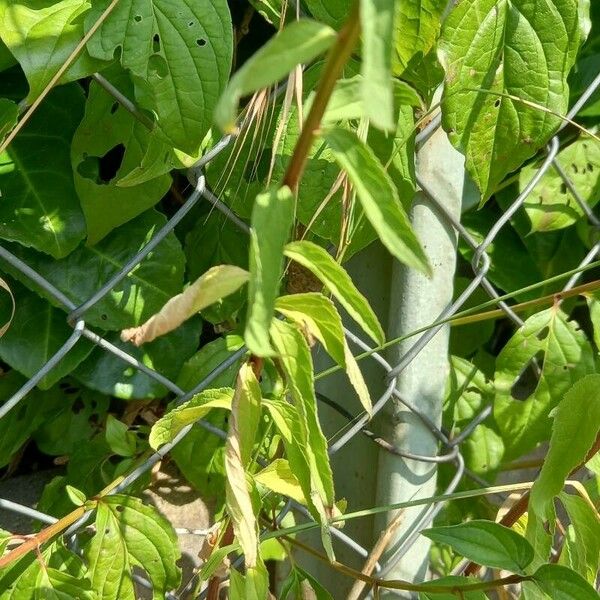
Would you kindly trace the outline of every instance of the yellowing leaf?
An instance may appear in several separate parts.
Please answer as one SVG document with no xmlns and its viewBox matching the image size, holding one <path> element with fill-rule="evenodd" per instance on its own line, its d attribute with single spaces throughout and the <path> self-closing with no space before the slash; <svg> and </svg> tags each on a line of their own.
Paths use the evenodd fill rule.
<svg viewBox="0 0 600 600">
<path fill-rule="evenodd" d="M 218 265 L 208 270 L 183 292 L 172 298 L 165 304 L 161 310 L 142 325 L 138 327 L 123 330 L 120 337 L 124 341 L 130 341 L 139 346 L 173 330 L 186 320 L 205 308 L 236 291 L 248 280 L 249 274 L 245 270 L 233 265 Z"/>
<path fill-rule="evenodd" d="M 255 481 L 260 484 L 276 493 L 287 496 L 302 504 L 306 503 L 300 484 L 290 467 L 288 460 L 284 459 L 276 459 L 253 477 Z"/>
</svg>

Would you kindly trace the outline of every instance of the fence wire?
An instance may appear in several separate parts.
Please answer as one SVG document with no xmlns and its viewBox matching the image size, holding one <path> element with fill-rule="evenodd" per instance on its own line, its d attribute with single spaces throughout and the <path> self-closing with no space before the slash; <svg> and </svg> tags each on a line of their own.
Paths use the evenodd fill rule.
<svg viewBox="0 0 600 600">
<path fill-rule="evenodd" d="M 473 251 L 472 266 L 474 277 L 462 293 L 414 343 L 396 365 L 390 365 L 385 358 L 352 332 L 344 330 L 350 346 L 369 353 L 369 358 L 381 368 L 386 389 L 373 404 L 373 416 L 379 413 L 393 397 L 419 417 L 439 443 L 439 453 L 434 456 L 424 456 L 399 451 L 368 429 L 370 418 L 366 413 L 354 415 L 331 399 L 317 393 L 318 400 L 333 408 L 348 421 L 347 427 L 329 446 L 329 455 L 337 454 L 357 435 L 366 435 L 383 450 L 414 461 L 454 464 L 454 475 L 443 493 L 451 495 L 466 475 L 483 486 L 488 484 L 466 469 L 460 447 L 478 425 L 492 413 L 492 406 L 488 405 L 455 437 L 434 423 L 415 406 L 400 396 L 396 388 L 397 378 L 446 324 L 447 319 L 454 316 L 480 286 L 517 327 L 524 323 L 505 301 L 487 276 L 492 264 L 488 250 L 501 230 L 522 207 L 534 188 L 550 168 L 554 168 L 581 208 L 591 227 L 600 230 L 600 221 L 556 159 L 562 143 L 556 134 L 547 145 L 545 159 L 528 184 L 494 224 L 482 242 L 478 243 L 461 223 L 446 211 L 444 205 L 429 188 L 426 181 L 418 179 L 418 183 L 440 220 L 451 226 Z M 248 350 L 243 347 L 232 354 L 191 390 L 186 393 L 173 381 L 116 346 L 86 326 L 85 314 L 136 268 L 186 216 L 198 202 L 208 202 L 246 234 L 250 227 L 207 188 L 203 168 L 236 139 L 228 134 L 200 158 L 187 174 L 194 189 L 181 207 L 141 250 L 131 257 L 122 269 L 112 277 L 85 302 L 77 306 L 53 285 L 33 269 L 0 245 L 0 257 L 49 294 L 68 312 L 67 321 L 74 330 L 63 345 L 32 378 L 0 407 L 0 419 L 16 407 L 59 362 L 84 338 L 160 383 L 175 395 L 177 404 L 183 403 L 210 386 L 212 381 L 244 356 Z M 132 471 L 110 493 L 122 492 L 161 461 L 194 427 L 201 427 L 224 440 L 227 433 L 202 419 L 195 424 L 186 426 L 172 442 L 163 446 Z M 383 567 L 376 563 L 374 571 L 383 578 L 409 550 L 423 528 L 427 528 L 443 507 L 443 503 L 431 501 L 423 510 L 420 518 Z M 136 105 L 101 75 L 96 74 L 92 77 L 127 110 L 143 123 L 149 125 L 146 115 L 137 109 Z M 0 498 L 0 510 L 13 512 L 50 524 L 59 520 L 54 517 L 7 499 Z M 561 129 L 572 120 L 600 86 L 600 73 L 570 110 Z M 338 542 L 347 546 L 360 557 L 367 558 L 370 551 L 339 529 L 332 528 L 331 532 Z M 290 498 L 277 518 L 278 524 L 290 509 L 311 520 L 305 507 Z M 417 145 L 427 141 L 440 125 L 439 115 L 416 137 Z M 88 513 L 66 531 L 65 536 L 71 539 L 86 525 L 92 513 Z M 584 268 L 600 254 L 599 240 L 579 264 Z M 174 600 L 194 589 L 193 579 L 180 594 L 168 593 L 165 598 Z M 568 290 L 575 286 L 582 273 L 575 273 L 562 288 Z M 136 574 L 135 579 L 140 586 L 151 588 L 151 582 Z M 232 565 L 237 566 L 244 560 L 241 555 Z M 460 565 L 453 573 L 460 574 Z"/>
</svg>

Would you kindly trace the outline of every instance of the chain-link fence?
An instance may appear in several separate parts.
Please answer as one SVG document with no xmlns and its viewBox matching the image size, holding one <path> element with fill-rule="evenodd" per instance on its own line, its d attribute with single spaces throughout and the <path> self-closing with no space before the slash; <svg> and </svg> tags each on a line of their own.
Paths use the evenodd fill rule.
<svg viewBox="0 0 600 600">
<path fill-rule="evenodd" d="M 386 383 L 385 392 L 373 403 L 373 416 L 379 413 L 393 397 L 419 417 L 439 443 L 439 453 L 435 456 L 424 456 L 400 452 L 367 428 L 370 418 L 366 413 L 354 415 L 330 399 L 318 395 L 320 401 L 326 402 L 348 420 L 348 425 L 329 447 L 330 455 L 342 452 L 347 443 L 356 435 L 366 435 L 384 450 L 414 461 L 453 464 L 456 472 L 442 494 L 452 494 L 466 474 L 477 481 L 477 476 L 466 471 L 461 446 L 472 432 L 492 413 L 492 405 L 487 406 L 455 437 L 434 423 L 416 407 L 400 396 L 396 389 L 396 379 L 480 286 L 517 327 L 524 323 L 503 299 L 488 277 L 491 261 L 487 251 L 500 231 L 523 206 L 528 197 L 549 169 L 554 167 L 579 205 L 592 228 L 600 229 L 600 221 L 557 161 L 561 143 L 557 134 L 547 146 L 545 159 L 532 178 L 492 227 L 481 243 L 477 243 L 464 226 L 446 210 L 443 203 L 430 192 L 426 181 L 417 181 L 441 220 L 451 227 L 473 251 L 472 266 L 474 277 L 463 291 L 416 340 L 397 365 L 390 365 L 381 353 L 374 351 L 362 340 L 346 329 L 346 335 L 352 346 L 370 354 L 368 358 L 379 365 Z M 176 396 L 176 403 L 183 403 L 210 386 L 212 381 L 246 354 L 244 346 L 232 354 L 192 390 L 185 392 L 171 380 L 96 333 L 86 325 L 86 313 L 136 268 L 186 216 L 198 202 L 208 202 L 247 235 L 249 226 L 236 215 L 207 188 L 202 168 L 233 142 L 235 136 L 226 136 L 201 158 L 188 173 L 194 189 L 185 202 L 160 231 L 87 301 L 78 306 L 41 275 L 0 245 L 0 257 L 42 289 L 68 312 L 67 321 L 74 330 L 63 345 L 27 383 L 0 406 L 0 419 L 15 408 L 58 363 L 84 338 L 160 383 Z M 195 425 L 225 440 L 226 432 L 201 419 L 196 424 L 185 427 L 172 442 L 163 446 L 124 478 L 110 493 L 122 492 L 161 461 L 188 433 Z M 433 500 L 422 502 L 427 507 L 409 535 L 383 567 L 376 563 L 374 572 L 382 578 L 404 556 L 424 528 L 428 527 L 444 505 Z M 49 524 L 56 522 L 56 518 L 6 499 L 0 499 L 0 509 L 24 515 Z M 126 109 L 146 124 L 146 116 L 137 110 L 135 105 L 99 74 L 93 78 Z M 572 107 L 563 126 L 577 114 L 600 86 L 600 73 Z M 336 528 L 331 531 L 339 543 L 346 545 L 361 558 L 368 558 L 370 551 Z M 440 125 L 439 117 L 433 120 L 417 135 L 416 144 L 426 142 Z M 290 499 L 278 518 L 279 522 L 289 510 L 297 511 L 307 519 L 311 518 L 305 507 Z M 589 265 L 600 253 L 600 241 L 596 241 L 579 266 Z M 67 539 L 80 531 L 90 518 L 90 513 L 66 530 Z M 578 268 L 563 287 L 568 290 L 575 286 L 582 273 Z M 135 579 L 140 585 L 150 588 L 151 584 L 139 575 Z M 167 597 L 173 600 L 181 596 L 170 592 Z M 193 589 L 194 581 L 188 583 L 188 590 Z"/>
</svg>

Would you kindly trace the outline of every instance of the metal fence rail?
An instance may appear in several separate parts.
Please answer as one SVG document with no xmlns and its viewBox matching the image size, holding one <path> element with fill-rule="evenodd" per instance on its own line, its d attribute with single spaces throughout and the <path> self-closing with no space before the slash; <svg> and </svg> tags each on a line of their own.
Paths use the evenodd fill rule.
<svg viewBox="0 0 600 600">
<path fill-rule="evenodd" d="M 385 392 L 373 403 L 373 415 L 378 414 L 393 396 L 423 420 L 439 444 L 439 453 L 433 457 L 400 453 L 384 441 L 378 439 L 366 428 L 370 418 L 365 414 L 352 415 L 332 401 L 319 396 L 320 401 L 326 402 L 348 420 L 348 425 L 329 447 L 330 456 L 340 451 L 356 435 L 367 435 L 387 451 L 396 453 L 409 459 L 431 463 L 452 463 L 456 472 L 444 493 L 452 493 L 465 476 L 478 478 L 466 470 L 460 446 L 479 424 L 492 413 L 492 405 L 485 407 L 458 436 L 453 438 L 419 412 L 418 408 L 407 402 L 396 392 L 396 379 L 440 330 L 448 318 L 456 314 L 478 287 L 482 288 L 518 327 L 524 322 L 503 300 L 487 276 L 492 263 L 487 251 L 499 232 L 520 209 L 538 182 L 550 168 L 554 167 L 582 209 L 592 227 L 600 230 L 600 221 L 581 197 L 575 186 L 556 160 L 561 141 L 555 135 L 547 146 L 546 158 L 529 183 L 494 225 L 481 243 L 477 243 L 463 226 L 445 211 L 444 207 L 429 190 L 426 182 L 418 181 L 440 219 L 452 227 L 474 252 L 472 263 L 474 277 L 462 293 L 416 341 L 396 365 L 390 365 L 380 353 L 374 351 L 361 339 L 349 331 L 345 332 L 351 347 L 370 352 L 369 359 L 380 365 L 386 384 Z M 86 325 L 86 313 L 128 275 L 185 217 L 198 202 L 208 202 L 222 213 L 244 232 L 249 232 L 248 225 L 238 217 L 207 188 L 202 168 L 234 140 L 234 136 L 226 136 L 202 157 L 188 173 L 195 187 L 185 202 L 160 231 L 87 301 L 77 306 L 47 280 L 0 245 L 0 257 L 52 296 L 68 312 L 67 321 L 74 330 L 58 352 L 48 360 L 42 369 L 0 407 L 0 419 L 15 407 L 84 337 L 160 383 L 176 396 L 177 403 L 183 403 L 209 386 L 213 380 L 247 352 L 242 347 L 216 368 L 191 391 L 185 392 L 174 382 L 114 345 Z M 384 576 L 407 551 L 423 529 L 429 525 L 442 508 L 442 503 L 432 502 L 426 508 L 414 529 L 384 568 L 376 564 L 377 575 Z M 147 472 L 187 435 L 193 426 L 189 425 L 180 432 L 172 442 L 162 447 L 128 475 L 111 493 L 121 492 Z M 0 499 L 0 510 L 16 512 L 49 524 L 57 521 L 54 517 L 5 499 Z M 146 122 L 146 117 L 138 111 L 133 102 L 125 97 L 99 74 L 93 78 L 133 115 Z M 366 558 L 370 552 L 335 527 L 332 532 L 339 542 L 348 546 L 361 557 Z M 568 119 L 572 119 L 600 86 L 599 74 L 568 114 Z M 427 140 L 440 125 L 437 117 L 417 137 L 417 143 Z M 201 419 L 196 425 L 224 439 L 226 432 Z M 580 263 L 582 267 L 592 262 L 600 253 L 599 240 Z M 68 537 L 76 534 L 89 519 L 89 513 L 65 532 Z M 290 499 L 280 517 L 291 508 L 310 518 L 305 508 Z M 564 285 L 565 290 L 572 288 L 582 273 L 576 273 Z M 148 588 L 152 585 L 142 577 L 135 577 L 138 583 Z M 170 593 L 166 597 L 173 600 L 180 596 Z"/>
</svg>

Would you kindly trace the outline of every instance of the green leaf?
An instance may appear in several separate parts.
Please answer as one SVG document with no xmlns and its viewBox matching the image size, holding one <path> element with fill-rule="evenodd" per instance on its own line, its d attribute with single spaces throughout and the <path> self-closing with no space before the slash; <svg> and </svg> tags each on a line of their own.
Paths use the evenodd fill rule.
<svg viewBox="0 0 600 600">
<path fill-rule="evenodd" d="M 96 533 L 84 549 L 84 554 L 88 563 L 93 589 L 99 590 L 98 600 L 127 600 L 135 598 L 132 577 L 132 566 L 138 566 L 146 572 L 153 585 L 152 592 L 154 600 L 162 599 L 167 591 L 175 588 L 179 585 L 181 574 L 176 562 L 180 557 L 176 535 L 170 524 L 155 508 L 145 505 L 137 498 L 121 495 L 105 496 L 98 504 L 95 523 Z"/>
<path fill-rule="evenodd" d="M 166 222 L 165 216 L 154 211 L 147 211 L 134 220 L 120 227 L 93 247 L 80 247 L 64 259 L 57 261 L 38 253 L 11 245 L 9 249 L 61 291 L 76 304 L 82 304 L 126 264 L 136 252 L 143 248 Z M 180 245 L 174 234 L 170 232 L 154 250 L 103 298 L 85 313 L 86 322 L 106 330 L 119 330 L 143 322 L 162 307 L 166 301 L 181 291 L 184 266 L 184 256 Z M 49 297 L 48 293 L 2 261 L 7 271 L 43 296 Z"/>
<path fill-rule="evenodd" d="M 16 103 L 6 98 L 0 98 L 0 144 L 15 126 L 17 124 L 19 111 Z"/>
<path fill-rule="evenodd" d="M 261 414 L 261 393 L 259 384 L 249 363 L 244 363 L 239 371 L 236 388 L 231 403 L 231 412 L 225 448 L 226 492 L 227 510 L 231 518 L 234 533 L 243 551 L 246 568 L 255 569 L 260 562 L 258 553 L 259 537 L 257 520 L 252 503 L 246 472 L 252 457 L 252 452 Z"/>
<path fill-rule="evenodd" d="M 544 514 L 546 506 L 561 491 L 570 472 L 585 460 L 586 455 L 592 446 L 600 429 L 600 375 L 589 375 L 575 383 L 564 396 L 555 410 L 549 449 L 540 473 L 531 491 L 530 507 L 540 515 Z"/>
<path fill-rule="evenodd" d="M 393 58 L 394 75 L 402 75 L 414 60 L 427 55 L 434 45 L 438 35 L 442 21 L 442 16 L 447 4 L 446 0 L 404 0 L 395 4 Z"/>
<path fill-rule="evenodd" d="M 295 442 L 306 448 L 305 453 L 309 464 L 311 492 L 310 497 L 322 526 L 322 537 L 325 549 L 331 558 L 333 554 L 327 522 L 334 505 L 334 493 L 333 478 L 327 450 L 327 442 L 320 425 L 314 388 L 314 380 L 313 365 L 309 347 L 303 336 L 294 326 L 274 318 L 271 327 L 271 336 L 286 376 L 286 382 L 298 412 L 301 437 Z"/>
<path fill-rule="evenodd" d="M 274 492 L 291 498 L 303 504 L 306 502 L 299 482 L 286 459 L 278 458 L 273 461 L 260 471 L 253 476 L 256 482 Z"/>
<path fill-rule="evenodd" d="M 167 393 L 166 387 L 153 378 L 128 364 L 115 355 L 100 348 L 95 348 L 85 361 L 81 363 L 73 373 L 74 377 L 86 386 L 105 394 L 126 400 L 160 398 L 164 397 Z M 184 363 L 198 347 L 198 336 L 202 328 L 201 320 L 194 317 L 172 332 L 138 348 L 122 341 L 117 333 L 104 334 L 105 339 L 152 369 L 173 380 L 178 376 Z"/>
<path fill-rule="evenodd" d="M 91 5 L 89 1 L 81 0 L 64 0 L 57 2 L 49 0 L 1 0 L 0 5 L 0 37 L 18 61 L 27 78 L 30 89 L 26 100 L 29 105 L 37 98 L 74 50 L 83 36 L 83 26 L 82 17 L 89 9 Z M 103 67 L 104 63 L 91 59 L 85 48 L 61 78 L 61 83 L 77 80 L 88 76 Z M 111 55 L 105 60 L 113 60 Z"/>
<path fill-rule="evenodd" d="M 590 584 L 595 585 L 598 569 L 600 565 L 600 520 L 595 510 L 581 497 L 564 493 L 560 493 L 560 499 L 562 504 L 567 512 L 571 523 L 565 536 L 565 541 L 560 558 L 560 563 L 570 567 L 584 577 Z"/>
<path fill-rule="evenodd" d="M 313 597 L 317 600 L 333 600 L 333 596 L 311 575 L 296 565 L 294 565 L 285 581 L 282 584 L 279 600 L 285 600 L 303 598 L 307 596 L 312 598 Z"/>
<path fill-rule="evenodd" d="M 85 494 L 73 486 L 69 485 L 65 485 L 65 490 L 68 496 L 70 501 L 76 506 L 82 506 L 86 503 L 86 498 Z"/>
<path fill-rule="evenodd" d="M 0 35 L 0 72 L 4 71 L 16 64 L 16 60 L 10 51 L 6 46 L 2 40 Z"/>
<path fill-rule="evenodd" d="M 234 74 L 216 106 L 214 117 L 214 121 L 223 130 L 230 133 L 235 127 L 238 105 L 241 98 L 257 90 L 271 86 L 286 76 L 297 65 L 310 62 L 330 47 L 336 36 L 334 31 L 326 25 L 305 18 L 288 25 L 265 44 Z"/>
<path fill-rule="evenodd" d="M 435 542 L 449 545 L 458 553 L 468 559 L 485 566 L 521 573 L 530 564 L 534 557 L 533 549 L 527 540 L 511 529 L 490 521 L 474 520 L 469 522 L 456 525 L 423 530 L 422 534 Z"/>
<path fill-rule="evenodd" d="M 594 351 L 584 335 L 575 322 L 567 320 L 567 316 L 556 306 L 531 316 L 513 336 L 499 354 L 496 363 L 495 385 L 497 394 L 494 406 L 494 414 L 504 440 L 506 451 L 505 460 L 511 460 L 534 448 L 539 442 L 547 438 L 551 427 L 550 413 L 570 387 L 581 378 L 595 372 Z M 540 372 L 539 379 L 532 370 L 532 362 L 536 358 Z"/>
<path fill-rule="evenodd" d="M 156 135 L 152 133 L 96 82 L 91 81 L 83 119 L 74 135 L 71 150 L 71 157 L 75 186 L 80 199 L 87 226 L 87 243 L 92 246 L 117 227 L 129 221 L 157 203 L 169 189 L 171 181 L 170 175 L 162 175 L 139 185 L 124 187 L 119 185 L 119 180 L 139 166 L 149 145 L 156 142 Z M 120 69 L 114 68 L 103 75 L 127 97 L 133 98 L 133 88 L 126 73 Z M 102 168 L 103 162 L 113 162 L 114 166 L 109 175 L 105 175 Z"/>
<path fill-rule="evenodd" d="M 598 600 L 599 596 L 595 589 L 579 575 L 570 569 L 562 566 L 550 564 L 547 564 L 540 567 L 533 576 L 533 579 L 540 589 L 550 596 L 554 600 Z"/>
<path fill-rule="evenodd" d="M 394 17 L 394 7 L 396 3 L 385 0 L 360 0 L 360 18 L 362 45 L 362 54 L 361 73 L 363 77 L 362 82 L 362 96 L 365 113 L 371 123 L 380 129 L 387 131 L 393 130 L 395 125 L 393 117 L 392 56 Z"/>
<path fill-rule="evenodd" d="M 115 454 L 126 457 L 134 456 L 136 449 L 136 438 L 134 433 L 130 431 L 127 425 L 109 414 L 107 418 L 105 434 L 106 441 L 110 448 Z"/>
<path fill-rule="evenodd" d="M 196 152 L 211 123 L 213 110 L 229 76 L 232 53 L 232 27 L 227 3 L 223 0 L 198 3 L 191 0 L 122 0 L 88 43 L 88 49 L 91 55 L 104 60 L 111 60 L 116 50 L 120 50 L 120 64 L 132 73 L 137 103 L 157 116 L 157 126 L 166 142 L 190 154 Z M 88 31 L 109 4 L 109 0 L 94 0 L 92 10 L 86 15 L 85 26 Z"/>
<path fill-rule="evenodd" d="M 84 578 L 75 577 L 56 569 L 46 568 L 41 568 L 39 574 L 35 587 L 35 600 L 72 600 L 75 598 L 78 600 L 96 600 L 98 597 L 95 591 L 91 587 L 91 582 Z"/>
<path fill-rule="evenodd" d="M 260 564 L 254 567 L 247 568 L 244 576 L 234 568 L 229 571 L 230 580 L 229 597 L 230 600 L 262 600 L 268 597 L 269 593 L 269 576 L 264 564 Z"/>
<path fill-rule="evenodd" d="M 85 224 L 71 175 L 69 151 L 72 136 L 83 114 L 83 92 L 78 85 L 74 84 L 53 90 L 33 115 L 20 134 L 0 156 L 0 186 L 3 200 L 0 204 L 0 236 L 5 239 L 17 241 L 58 258 L 68 255 L 85 236 Z M 44 157 L 42 166 L 40 162 L 40 155 Z"/>
<path fill-rule="evenodd" d="M 202 391 L 190 400 L 173 409 L 155 423 L 152 428 L 149 439 L 150 446 L 156 450 L 162 445 L 173 440 L 184 427 L 199 420 L 213 408 L 224 408 L 230 410 L 234 390 L 230 388 L 220 388 Z"/>
<path fill-rule="evenodd" d="M 424 583 L 425 586 L 442 586 L 449 585 L 454 587 L 458 590 L 462 587 L 470 584 L 477 583 L 477 579 L 455 576 L 447 576 Z M 457 596 L 451 593 L 443 593 L 425 592 L 421 591 L 419 595 L 419 600 L 456 600 Z M 463 600 L 487 600 L 485 593 L 480 591 L 456 591 Z"/>
<path fill-rule="evenodd" d="M 32 377 L 56 354 L 73 333 L 73 329 L 66 323 L 66 314 L 13 280 L 10 280 L 10 287 L 16 300 L 14 319 L 8 330 L 0 339 L 0 358 L 27 377 Z M 72 349 L 37 383 L 40 389 L 46 390 L 72 371 L 93 351 L 93 344 L 85 339 L 80 339 Z M 3 298 L 0 302 L 0 322 L 6 322 L 12 311 L 11 303 Z"/>
<path fill-rule="evenodd" d="M 341 168 L 348 174 L 367 218 L 388 250 L 400 261 L 425 273 L 430 273 L 430 268 L 425 253 L 412 229 L 408 218 L 400 202 L 395 188 L 391 180 L 369 147 L 354 134 L 341 128 L 325 131 L 324 136 Z"/>
<path fill-rule="evenodd" d="M 331 300 L 319 293 L 303 293 L 279 297 L 275 305 L 276 310 L 295 323 L 309 338 L 314 337 L 321 343 L 327 352 L 336 362 L 340 366 L 346 370 L 350 380 L 357 392 L 360 400 L 366 410 L 371 413 L 372 407 L 369 392 L 357 363 L 346 342 L 340 316 Z"/>
<path fill-rule="evenodd" d="M 269 338 L 269 327 L 273 317 L 275 300 L 277 296 L 283 267 L 283 254 L 284 246 L 289 237 L 294 217 L 294 198 L 289 188 L 285 186 L 257 196 L 252 215 L 250 258 L 250 276 L 248 293 L 249 301 L 248 311 L 244 336 L 246 344 L 252 353 L 261 356 L 268 356 L 273 354 Z"/>
<path fill-rule="evenodd" d="M 306 0 L 305 3 L 311 14 L 319 21 L 323 22 L 336 29 L 340 29 L 347 19 L 350 12 L 351 4 L 350 0 Z"/>
<path fill-rule="evenodd" d="M 525 200 L 524 207 L 531 224 L 531 233 L 551 231 L 568 227 L 584 216 L 584 212 L 570 190 L 553 164 Z M 571 182 L 582 200 L 593 208 L 600 198 L 600 143 L 584 138 L 578 140 L 563 150 L 555 160 Z M 519 171 L 519 193 L 529 183 L 541 165 L 532 163 Z"/>
<path fill-rule="evenodd" d="M 200 311 L 236 291 L 248 281 L 249 273 L 243 269 L 230 265 L 218 265 L 211 268 L 181 293 L 170 299 L 159 311 L 143 324 L 137 327 L 123 330 L 120 335 L 122 340 L 131 342 L 138 347 L 147 342 L 151 342 L 158 337 L 171 332 Z"/>
<path fill-rule="evenodd" d="M 384 334 L 381 326 L 376 316 L 365 297 L 360 293 L 345 270 L 322 248 L 313 243 L 306 241 L 296 241 L 286 245 L 284 252 L 286 256 L 309 270 L 322 282 L 349 314 L 376 343 L 382 344 L 384 340 Z"/>
<path fill-rule="evenodd" d="M 586 293 L 585 296 L 590 318 L 593 328 L 593 339 L 597 349 L 600 349 L 600 299 L 597 293 Z"/>
<path fill-rule="evenodd" d="M 536 153 L 562 122 L 559 118 L 506 96 L 511 95 L 539 105 L 559 114 L 564 114 L 568 107 L 569 94 L 566 80 L 581 42 L 578 10 L 579 0 L 545 0 L 541 4 L 527 0 L 475 0 L 456 4 L 444 22 L 439 47 L 439 55 L 446 73 L 442 110 L 443 125 L 455 147 L 465 154 L 467 168 L 482 193 L 482 202 L 489 198 L 503 178 Z"/>
</svg>

